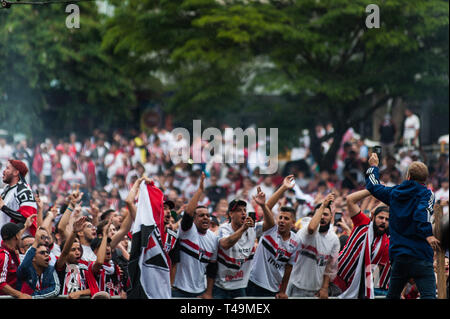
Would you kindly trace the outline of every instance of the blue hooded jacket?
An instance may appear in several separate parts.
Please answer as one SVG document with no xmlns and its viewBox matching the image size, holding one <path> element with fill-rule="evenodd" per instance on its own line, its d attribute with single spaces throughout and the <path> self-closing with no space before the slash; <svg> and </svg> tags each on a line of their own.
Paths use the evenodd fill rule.
<svg viewBox="0 0 450 319">
<path fill-rule="evenodd" d="M 366 173 L 366 187 L 372 195 L 390 207 L 389 220 L 390 242 L 389 253 L 391 261 L 401 255 L 407 255 L 412 256 L 418 259 L 425 260 L 432 262 L 434 253 L 426 238 L 433 235 L 430 220 L 432 213 L 433 215 L 434 196 L 433 192 L 423 185 L 415 181 L 406 180 L 399 185 L 392 187 L 387 187 L 380 184 L 379 179 L 379 171 L 378 167 L 370 167 Z"/>
</svg>

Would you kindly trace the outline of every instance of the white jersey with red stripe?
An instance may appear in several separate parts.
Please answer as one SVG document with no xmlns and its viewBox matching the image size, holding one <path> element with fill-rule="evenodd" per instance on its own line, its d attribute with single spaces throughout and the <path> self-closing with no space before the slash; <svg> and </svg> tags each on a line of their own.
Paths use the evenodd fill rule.
<svg viewBox="0 0 450 319">
<path fill-rule="evenodd" d="M 28 184 L 24 183 L 23 181 L 19 181 L 16 185 L 12 186 L 7 185 L 2 192 L 1 196 L 7 209 L 8 209 L 16 214 L 20 214 L 19 216 L 25 220 L 31 215 L 37 213 L 37 205 L 32 191 Z M 12 221 L 11 215 L 9 217 L 4 211 L 0 211 L 0 229 L 5 224 Z M 30 235 L 34 236 L 36 229 L 36 222 L 35 221 L 28 231 L 28 228 L 23 235 Z"/>
<path fill-rule="evenodd" d="M 202 293 L 206 288 L 206 268 L 209 262 L 216 260 L 217 256 L 218 238 L 209 228 L 205 234 L 199 233 L 195 224 L 192 224 L 190 228 L 185 231 L 180 227 L 178 231 L 178 239 L 180 247 L 180 260 L 177 266 L 175 278 L 173 286 L 181 290 L 192 293 Z"/>
<path fill-rule="evenodd" d="M 218 263 L 218 273 L 215 281 L 215 285 L 223 289 L 230 290 L 246 288 L 249 280 L 252 262 L 255 252 L 255 244 L 257 237 L 260 237 L 262 233 L 262 226 L 263 222 L 257 222 L 254 227 L 248 228 L 235 245 L 230 248 L 225 250 L 219 246 L 217 259 Z M 219 232 L 219 239 L 228 237 L 235 232 L 232 228 L 231 223 L 220 225 Z"/>
<path fill-rule="evenodd" d="M 290 232 L 290 239 L 284 240 L 278 232 L 278 226 L 274 225 L 273 227 L 263 233 L 260 240 L 256 251 L 250 276 L 250 281 L 259 286 L 267 290 L 278 293 L 284 273 L 285 267 L 287 263 L 293 265 L 295 261 L 295 254 L 298 244 L 298 240 L 294 232 Z"/>
<path fill-rule="evenodd" d="M 340 241 L 330 225 L 330 230 L 320 234 L 317 229 L 313 234 L 309 234 L 307 227 L 302 227 L 297 234 L 297 239 L 299 242 L 295 256 L 295 262 L 290 277 L 289 286 L 293 284 L 296 288 L 312 291 L 318 291 L 321 287 L 326 269 L 334 269 L 337 265 L 337 259 L 340 247 Z M 291 290 L 288 287 L 287 291 Z"/>
</svg>

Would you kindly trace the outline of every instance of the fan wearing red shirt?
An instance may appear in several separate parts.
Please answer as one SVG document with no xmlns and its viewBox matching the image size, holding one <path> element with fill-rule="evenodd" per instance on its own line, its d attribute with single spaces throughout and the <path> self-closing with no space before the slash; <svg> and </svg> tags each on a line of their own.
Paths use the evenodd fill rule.
<svg viewBox="0 0 450 319">
<path fill-rule="evenodd" d="M 8 223 L 1 228 L 1 235 L 3 239 L 0 248 L 0 295 L 9 295 L 21 299 L 31 299 L 31 296 L 16 289 L 17 279 L 17 269 L 20 263 L 18 252 L 22 227 L 24 226 L 20 224 Z"/>
</svg>

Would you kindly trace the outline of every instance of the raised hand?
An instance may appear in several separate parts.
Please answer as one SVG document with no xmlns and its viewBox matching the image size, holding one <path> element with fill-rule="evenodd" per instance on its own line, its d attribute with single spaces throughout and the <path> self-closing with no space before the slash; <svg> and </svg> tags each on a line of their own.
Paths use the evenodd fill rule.
<svg viewBox="0 0 450 319">
<path fill-rule="evenodd" d="M 203 171 L 201 175 L 199 188 L 203 193 L 204 189 L 204 181 L 206 177 L 205 173 Z"/>
<path fill-rule="evenodd" d="M 104 226 L 102 234 L 103 234 L 103 237 L 107 237 L 108 231 L 110 227 L 110 226 L 112 223 L 112 218 L 110 218 L 107 224 Z"/>
<path fill-rule="evenodd" d="M 38 212 L 39 211 L 43 209 L 43 204 L 38 193 L 35 194 L 35 199 L 37 207 Z"/>
<path fill-rule="evenodd" d="M 257 192 L 256 196 L 253 196 L 253 200 L 260 206 L 266 205 L 265 204 L 266 200 L 265 196 L 266 198 L 264 191 L 263 193 L 261 189 L 258 185 L 257 190 Z"/>
<path fill-rule="evenodd" d="M 295 183 L 294 175 L 289 175 L 285 177 L 283 181 L 283 185 L 285 188 L 292 189 L 294 187 Z"/>
<path fill-rule="evenodd" d="M 323 202 L 324 207 L 328 207 L 328 206 L 331 202 L 335 200 L 335 196 L 334 193 L 329 193 L 325 198 Z"/>
<path fill-rule="evenodd" d="M 83 230 L 84 226 L 85 226 L 87 217 L 85 216 L 84 216 L 80 218 L 73 223 L 73 232 L 76 233 L 77 233 Z"/>
<path fill-rule="evenodd" d="M 379 162 L 379 161 L 378 157 L 376 153 L 372 153 L 369 159 L 369 161 L 368 161 L 370 166 L 378 166 Z"/>
<path fill-rule="evenodd" d="M 29 216 L 26 220 L 24 224 L 24 228 L 26 229 L 30 227 L 33 223 L 35 217 L 36 219 L 37 214 L 33 214 Z"/>
<path fill-rule="evenodd" d="M 69 197 L 70 201 L 70 205 L 71 204 L 74 206 L 81 201 L 82 197 L 83 197 L 84 193 L 80 193 L 79 191 L 74 191 Z"/>
<path fill-rule="evenodd" d="M 100 211 L 94 200 L 91 200 L 90 203 L 90 211 L 89 211 L 92 216 L 94 217 L 98 216 L 98 215 Z"/>
</svg>

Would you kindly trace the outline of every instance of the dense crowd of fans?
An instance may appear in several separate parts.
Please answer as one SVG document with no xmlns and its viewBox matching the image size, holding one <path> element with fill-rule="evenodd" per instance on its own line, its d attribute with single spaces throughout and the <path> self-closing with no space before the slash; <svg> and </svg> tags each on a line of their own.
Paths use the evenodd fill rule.
<svg viewBox="0 0 450 319">
<path fill-rule="evenodd" d="M 370 166 L 368 162 L 372 149 L 351 129 L 345 136 L 332 171 L 321 171 L 310 152 L 308 131 L 300 137 L 298 146 L 289 151 L 286 166 L 288 171 L 268 175 L 260 174 L 258 168 L 245 163 L 241 164 L 207 163 L 203 164 L 173 163 L 169 152 L 174 149 L 193 148 L 189 142 L 171 134 L 167 129 L 154 129 L 151 133 L 125 132 L 116 131 L 110 136 L 98 130 L 81 141 L 74 132 L 67 138 L 47 139 L 31 146 L 24 140 L 13 143 L 6 137 L 0 137 L 0 173 L 7 169 L 10 158 L 24 162 L 29 171 L 23 178 L 30 186 L 37 203 L 38 228 L 30 232 L 11 227 L 5 235 L 23 232 L 18 244 L 22 262 L 27 264 L 16 274 L 25 277 L 33 263 L 49 264 L 65 274 L 66 262 L 75 263 L 80 259 L 86 262 L 85 266 L 77 268 L 85 272 L 86 282 L 95 282 L 95 276 L 104 271 L 114 284 L 106 288 L 99 285 L 97 292 L 108 291 L 110 295 L 126 296 L 126 288 L 129 284 L 127 266 L 130 255 L 132 214 L 127 203 L 137 181 L 144 176 L 148 177 L 163 191 L 166 205 L 170 212 L 168 227 L 175 232 L 181 229 L 189 202 L 194 198 L 197 207 L 204 207 L 210 221 L 207 227 L 216 235 L 223 235 L 223 226 L 232 223 L 230 203 L 244 205 L 247 213 L 254 212 L 255 242 L 259 240 L 262 232 L 267 231 L 275 222 L 268 224 L 265 201 L 276 200 L 268 205 L 276 221 L 285 212 L 292 212 L 292 231 L 299 234 L 313 219 L 318 209 L 324 217 L 328 208 L 336 239 L 330 239 L 338 252 L 344 248 L 355 227 L 347 197 L 366 188 L 365 173 Z M 380 128 L 386 146 L 380 165 L 380 183 L 387 186 L 401 184 L 412 161 L 421 161 L 427 163 L 430 175 L 426 186 L 435 193 L 437 203 L 444 207 L 444 215 L 448 215 L 448 189 L 449 159 L 446 153 L 427 155 L 420 152 L 415 140 L 399 147 L 390 146 L 393 142 L 384 136 L 390 129 Z M 58 294 L 48 293 L 41 296 L 69 295 L 74 298 L 89 294 L 89 288 L 72 290 L 64 275 L 59 275 Z M 360 211 L 369 218 L 381 202 L 372 196 L 363 196 L 358 203 Z M 25 282 L 30 286 L 50 284 L 41 280 L 52 282 L 43 272 Z M 417 298 L 417 291 L 412 280 L 402 294 L 404 298 Z M 318 126 L 315 133 L 319 137 L 331 131 L 332 127 Z M 302 275 L 290 258 L 293 268 L 292 277 Z M 28 217 L 24 227 L 30 231 L 34 221 Z M 338 272 L 330 267 L 323 271 L 333 277 Z M 34 255 L 26 257 L 28 247 L 35 247 Z M 51 250 L 34 238 L 44 238 Z M 109 260 L 115 261 L 111 269 L 105 266 Z M 330 284 L 326 295 L 335 295 Z M 326 140 L 322 146 L 325 152 L 330 145 Z M 287 174 L 295 187 L 286 184 Z M 252 273 L 250 283 L 255 283 L 256 275 Z M 280 194 L 276 195 L 282 185 L 287 185 Z M 258 223 L 264 223 L 263 229 L 258 230 Z M 225 298 L 232 295 L 224 295 L 223 291 L 218 293 Z M 448 277 L 448 257 L 445 265 Z M 175 271 L 172 278 L 177 283 Z M 23 292 L 35 290 L 28 287 Z M 284 274 L 279 274 L 279 283 Z"/>
</svg>

